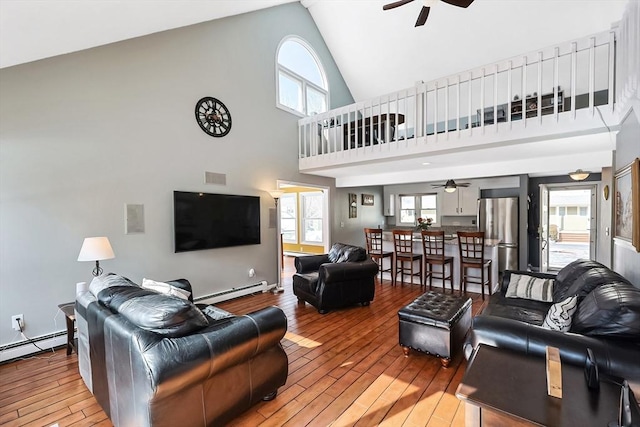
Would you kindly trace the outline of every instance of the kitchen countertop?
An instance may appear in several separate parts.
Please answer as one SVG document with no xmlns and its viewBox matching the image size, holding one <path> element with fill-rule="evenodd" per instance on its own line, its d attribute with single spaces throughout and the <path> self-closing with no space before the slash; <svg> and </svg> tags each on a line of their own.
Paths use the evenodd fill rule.
<svg viewBox="0 0 640 427">
<path fill-rule="evenodd" d="M 458 246 L 458 240 L 456 235 L 445 235 L 445 245 L 453 245 Z M 485 239 L 485 246 L 492 247 L 497 246 L 501 241 L 498 239 Z M 392 242 L 393 238 L 392 235 L 392 231 L 383 231 L 383 240 L 387 241 Z M 417 243 L 421 243 L 421 234 L 417 231 L 413 231 L 413 241 Z"/>
</svg>

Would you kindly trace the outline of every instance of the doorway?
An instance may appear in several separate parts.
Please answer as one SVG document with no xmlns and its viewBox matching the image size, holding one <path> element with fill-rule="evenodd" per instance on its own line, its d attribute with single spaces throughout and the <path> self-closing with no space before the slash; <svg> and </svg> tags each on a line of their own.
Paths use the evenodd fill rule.
<svg viewBox="0 0 640 427">
<path fill-rule="evenodd" d="M 573 185 L 540 185 L 540 203 L 541 207 L 540 220 L 540 255 L 541 271 L 557 271 L 576 259 L 595 259 L 595 249 L 597 216 L 596 201 L 596 185 L 577 184 Z"/>
</svg>

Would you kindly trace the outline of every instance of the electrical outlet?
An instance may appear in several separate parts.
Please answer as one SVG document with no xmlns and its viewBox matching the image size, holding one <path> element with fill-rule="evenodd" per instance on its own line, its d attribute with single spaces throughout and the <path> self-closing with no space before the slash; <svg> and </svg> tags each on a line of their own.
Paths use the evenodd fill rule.
<svg viewBox="0 0 640 427">
<path fill-rule="evenodd" d="M 12 329 L 18 331 L 22 330 L 20 328 L 24 329 L 24 318 L 22 314 L 20 314 L 12 316 L 11 321 Z"/>
<path fill-rule="evenodd" d="M 255 269 L 251 268 L 250 267 L 248 274 L 250 278 L 255 277 Z"/>
</svg>

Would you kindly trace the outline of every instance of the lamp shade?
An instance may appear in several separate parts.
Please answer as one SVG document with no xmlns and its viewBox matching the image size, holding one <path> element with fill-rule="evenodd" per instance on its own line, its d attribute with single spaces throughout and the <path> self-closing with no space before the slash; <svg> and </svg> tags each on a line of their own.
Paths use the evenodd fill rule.
<svg viewBox="0 0 640 427">
<path fill-rule="evenodd" d="M 284 194 L 284 191 L 280 190 L 273 190 L 269 191 L 269 193 L 271 196 L 273 198 L 277 200 L 278 199 Z"/>
<path fill-rule="evenodd" d="M 585 180 L 590 174 L 589 172 L 586 172 L 580 169 L 578 169 L 574 172 L 569 173 L 569 175 L 572 180 L 579 181 Z"/>
<path fill-rule="evenodd" d="M 78 257 L 78 261 L 95 261 L 115 258 L 113 250 L 107 237 L 88 237 L 90 238 L 85 238 Z"/>
</svg>

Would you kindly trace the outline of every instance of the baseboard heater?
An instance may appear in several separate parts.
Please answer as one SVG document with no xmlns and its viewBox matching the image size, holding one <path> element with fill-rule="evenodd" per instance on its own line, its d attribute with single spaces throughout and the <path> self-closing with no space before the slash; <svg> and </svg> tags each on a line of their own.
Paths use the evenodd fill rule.
<svg viewBox="0 0 640 427">
<path fill-rule="evenodd" d="M 265 292 L 269 290 L 269 287 L 266 281 L 262 281 L 257 283 L 233 288 L 209 294 L 194 298 L 194 302 L 212 304 L 260 292 Z"/>
<path fill-rule="evenodd" d="M 66 331 L 61 331 L 33 338 L 32 337 L 31 341 L 25 340 L 5 345 L 1 347 L 0 354 L 0 362 L 4 362 L 38 353 L 41 353 L 41 350 L 34 346 L 34 343 L 44 350 L 49 352 L 52 348 L 56 348 L 62 346 L 66 346 L 67 340 Z"/>
</svg>

